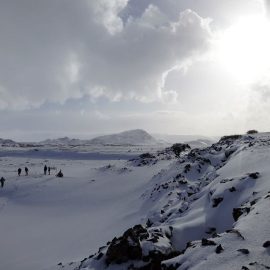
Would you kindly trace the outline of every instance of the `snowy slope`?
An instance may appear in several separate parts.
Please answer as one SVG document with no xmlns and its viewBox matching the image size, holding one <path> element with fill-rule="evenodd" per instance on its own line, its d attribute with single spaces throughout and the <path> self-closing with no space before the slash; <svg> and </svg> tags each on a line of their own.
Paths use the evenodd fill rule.
<svg viewBox="0 0 270 270">
<path fill-rule="evenodd" d="M 156 144 L 157 142 L 155 138 L 154 138 L 149 134 L 145 131 L 140 129 L 135 129 L 137 130 L 132 130 L 126 131 L 119 133 L 110 135 L 100 136 L 90 140 L 90 143 L 94 144 L 113 145 L 147 145 Z"/>
<path fill-rule="evenodd" d="M 144 211 L 138 211 L 141 207 L 142 201 L 138 199 L 143 192 L 146 182 L 162 167 L 167 167 L 169 161 L 165 161 L 150 170 L 146 168 L 127 169 L 125 160 L 74 160 L 74 155 L 64 159 L 47 159 L 30 158 L 26 156 L 20 157 L 0 157 L 0 174 L 6 178 L 4 189 L 0 187 L 0 269 L 21 270 L 29 270 L 44 269 L 50 266 L 56 265 L 60 262 L 67 262 L 80 259 L 80 257 L 92 253 L 100 246 L 115 235 L 119 234 L 135 223 L 141 223 L 145 215 Z M 23 170 L 26 165 L 29 169 L 29 176 L 17 176 L 17 170 L 20 166 Z M 54 167 L 51 175 L 43 175 L 43 164 Z M 65 178 L 56 178 L 55 174 L 61 168 Z"/>
<path fill-rule="evenodd" d="M 109 242 L 94 254 L 80 261 L 64 265 L 60 265 L 54 269 L 76 270 L 81 269 L 87 270 L 98 269 L 118 270 L 123 269 L 176 269 L 180 270 L 189 269 L 244 269 L 270 269 L 270 229 L 269 225 L 270 215 L 270 134 L 265 133 L 249 136 L 226 136 L 213 146 L 203 149 L 194 149 L 187 153 L 183 153 L 178 160 L 168 164 L 166 168 L 160 169 L 145 185 L 145 190 L 141 195 L 142 204 L 139 212 L 147 209 L 144 222 L 140 225 L 134 226 Z M 160 159 L 156 162 L 144 163 L 138 167 L 136 163 L 129 166 L 134 169 L 145 167 L 149 170 L 165 160 Z"/>
<path fill-rule="evenodd" d="M 18 146 L 18 143 L 12 140 L 8 139 L 4 139 L 0 138 L 0 146 L 9 147 L 14 147 Z"/>
</svg>

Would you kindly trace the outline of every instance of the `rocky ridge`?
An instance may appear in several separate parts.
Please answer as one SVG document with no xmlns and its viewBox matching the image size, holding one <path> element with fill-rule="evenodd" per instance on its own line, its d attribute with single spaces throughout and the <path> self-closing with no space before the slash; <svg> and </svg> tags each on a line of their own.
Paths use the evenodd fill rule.
<svg viewBox="0 0 270 270">
<path fill-rule="evenodd" d="M 158 153 L 141 155 L 138 159 L 129 162 L 127 166 L 154 166 L 163 158 L 170 158 L 174 160 L 166 170 L 162 170 L 151 179 L 140 199 L 144 201 L 144 208 L 149 209 L 144 224 L 137 225 L 129 229 L 120 236 L 109 242 L 96 253 L 81 261 L 65 265 L 59 264 L 59 269 L 71 270 L 112 269 L 170 270 L 199 269 L 265 269 L 270 269 L 270 230 L 268 224 L 270 216 L 270 184 L 269 180 L 270 172 L 266 164 L 270 160 L 269 153 L 270 147 L 270 134 L 259 134 L 257 135 L 243 135 L 225 136 L 218 142 L 207 148 L 190 150 L 185 146 L 176 159 L 174 152 L 168 149 L 162 154 Z"/>
</svg>

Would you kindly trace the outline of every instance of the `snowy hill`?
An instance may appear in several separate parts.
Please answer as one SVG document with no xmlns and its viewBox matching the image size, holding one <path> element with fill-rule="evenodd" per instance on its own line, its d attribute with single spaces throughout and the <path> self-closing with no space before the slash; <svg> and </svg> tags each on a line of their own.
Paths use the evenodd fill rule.
<svg viewBox="0 0 270 270">
<path fill-rule="evenodd" d="M 0 138 L 0 146 L 9 147 L 14 147 L 18 146 L 18 143 L 12 140 L 8 139 L 4 139 Z"/>
<path fill-rule="evenodd" d="M 209 139 L 196 139 L 198 140 L 186 141 L 184 142 L 188 144 L 192 147 L 190 148 L 204 148 L 213 144 L 216 141 Z"/>
<path fill-rule="evenodd" d="M 109 135 L 100 136 L 90 140 L 90 143 L 94 144 L 111 145 L 137 145 L 156 144 L 157 142 L 155 138 L 154 138 L 149 134 L 145 131 L 140 129 L 134 129 L 136 130 L 131 130 L 122 132 L 120 133 Z"/>
<path fill-rule="evenodd" d="M 72 139 L 68 137 L 63 137 L 61 138 L 53 139 L 49 139 L 39 142 L 39 144 L 44 145 L 82 145 L 87 144 L 87 141 L 85 140 L 76 139 Z"/>
<path fill-rule="evenodd" d="M 217 141 L 216 138 L 209 137 L 201 135 L 182 135 L 164 134 L 153 134 L 154 137 L 159 140 L 162 141 L 173 144 L 174 143 L 182 143 L 197 142 L 198 145 L 199 143 L 200 148 L 204 143 L 204 147 L 209 146 L 215 142 Z M 200 143 L 201 141 L 201 145 Z"/>
<path fill-rule="evenodd" d="M 157 143 L 156 139 L 154 138 L 149 134 L 145 131 L 140 129 L 136 129 L 134 130 L 130 130 L 115 134 L 99 136 L 94 138 L 90 140 L 87 140 L 73 139 L 66 137 L 55 139 L 48 139 L 41 142 L 38 144 L 47 145 L 55 145 L 66 146 L 71 145 L 69 146 L 86 145 L 152 145 Z"/>
<path fill-rule="evenodd" d="M 179 144 L 163 149 L 138 147 L 149 151 L 128 161 L 120 156 L 112 160 L 111 154 L 100 159 L 92 157 L 82 160 L 79 156 L 70 154 L 64 151 L 62 158 L 52 151 L 49 156 L 40 151 L 24 151 L 22 156 L 16 156 L 1 154 L 0 173 L 6 180 L 4 187 L 0 189 L 0 236 L 2 244 L 0 248 L 1 269 L 24 270 L 99 270 L 103 269 L 114 270 L 152 270 L 216 269 L 220 270 L 235 269 L 269 269 L 270 265 L 270 231 L 269 227 L 270 211 L 270 134 L 263 134 L 226 136 L 210 147 L 195 149 L 186 144 Z M 29 175 L 17 176 L 17 168 L 29 167 Z M 50 175 L 44 175 L 43 170 L 44 163 L 53 168 Z M 60 179 L 54 175 L 60 168 L 65 176 Z M 39 153 L 34 159 L 32 152 Z"/>
<path fill-rule="evenodd" d="M 87 257 L 80 261 L 67 264 L 60 263 L 55 269 L 74 270 L 98 270 L 102 269 L 115 270 L 160 270 L 182 270 L 186 269 L 197 270 L 218 269 L 222 270 L 233 269 L 270 269 L 270 229 L 269 225 L 270 215 L 270 134 L 224 136 L 218 143 L 203 149 L 195 149 L 181 152 L 178 159 L 173 158 L 164 168 L 164 161 L 149 153 L 141 156 L 141 160 L 153 159 L 157 162 L 139 162 L 140 168 L 145 167 L 149 171 L 161 168 L 145 185 L 145 190 L 138 199 L 143 202 L 138 211 L 145 213 L 144 222 L 139 225 L 133 226 L 107 243 L 94 254 Z M 137 170 L 138 162 L 128 164 L 131 171 Z"/>
</svg>

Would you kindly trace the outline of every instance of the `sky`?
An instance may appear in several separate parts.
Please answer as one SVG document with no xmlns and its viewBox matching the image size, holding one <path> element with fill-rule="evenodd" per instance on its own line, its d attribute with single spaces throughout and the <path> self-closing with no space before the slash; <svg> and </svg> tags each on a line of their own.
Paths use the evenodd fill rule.
<svg viewBox="0 0 270 270">
<path fill-rule="evenodd" d="M 269 19 L 270 1 L 260 0 L 79 0 L 0 0 L 0 137 L 24 141 L 40 140 L 65 136 L 80 138 L 89 138 L 95 135 L 113 133 L 131 129 L 141 128 L 151 133 L 182 134 L 195 134 L 214 136 L 228 134 L 243 133 L 250 129 L 269 132 L 270 114 L 270 29 Z"/>
</svg>

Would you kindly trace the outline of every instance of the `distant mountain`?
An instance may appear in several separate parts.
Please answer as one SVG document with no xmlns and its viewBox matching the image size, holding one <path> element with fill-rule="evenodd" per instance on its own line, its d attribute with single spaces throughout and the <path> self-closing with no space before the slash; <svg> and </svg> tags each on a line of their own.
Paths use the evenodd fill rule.
<svg viewBox="0 0 270 270">
<path fill-rule="evenodd" d="M 40 144 L 55 145 L 80 145 L 87 144 L 88 141 L 87 140 L 73 139 L 72 139 L 68 137 L 61 137 L 63 138 L 52 139 L 48 139 L 40 142 Z"/>
<path fill-rule="evenodd" d="M 49 139 L 39 142 L 39 144 L 46 145 L 87 145 L 91 144 L 112 145 L 135 145 L 156 144 L 157 140 L 145 131 L 140 129 L 135 129 L 137 130 L 130 130 L 115 134 L 105 135 L 99 136 L 89 140 L 72 139 L 68 137 L 64 137 L 55 139 Z"/>
<path fill-rule="evenodd" d="M 203 148 L 209 146 L 210 146 L 217 141 L 209 139 L 199 139 L 197 140 L 189 141 L 185 141 L 185 143 L 189 144 L 191 148 Z"/>
<path fill-rule="evenodd" d="M 164 134 L 152 134 L 157 140 L 162 141 L 168 143 L 186 143 L 193 144 L 199 147 L 210 145 L 218 140 L 215 139 L 210 137 L 209 137 L 201 135 L 182 135 Z"/>
<path fill-rule="evenodd" d="M 146 131 L 139 129 L 134 129 L 136 130 L 131 130 L 122 132 L 120 133 L 109 135 L 100 136 L 93 139 L 88 142 L 92 144 L 115 145 L 139 145 L 154 144 L 158 143 L 158 141 L 148 133 Z"/>
<path fill-rule="evenodd" d="M 20 145 L 16 142 L 12 140 L 8 139 L 4 139 L 0 138 L 0 146 L 11 147 L 17 146 Z"/>
</svg>

